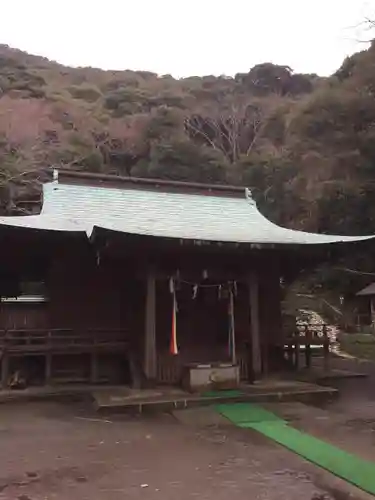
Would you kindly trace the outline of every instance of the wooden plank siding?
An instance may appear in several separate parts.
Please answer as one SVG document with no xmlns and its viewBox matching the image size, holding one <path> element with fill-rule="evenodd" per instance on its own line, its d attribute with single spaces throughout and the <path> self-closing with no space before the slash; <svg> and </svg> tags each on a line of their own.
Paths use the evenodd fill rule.
<svg viewBox="0 0 375 500">
<path fill-rule="evenodd" d="M 4 302 L 0 304 L 0 329 L 11 330 L 18 330 L 48 328 L 49 326 L 49 311 L 48 304 L 44 302 L 40 303 L 24 303 Z"/>
</svg>

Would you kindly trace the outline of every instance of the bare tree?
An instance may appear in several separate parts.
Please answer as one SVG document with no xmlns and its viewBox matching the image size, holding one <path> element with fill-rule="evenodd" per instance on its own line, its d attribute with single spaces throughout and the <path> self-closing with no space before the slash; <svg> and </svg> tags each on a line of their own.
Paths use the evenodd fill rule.
<svg viewBox="0 0 375 500">
<path fill-rule="evenodd" d="M 358 42 L 367 44 L 371 42 L 374 38 L 375 28 L 375 15 L 370 15 L 365 17 L 360 23 L 356 25 L 351 27 L 350 29 L 355 29 L 356 33 L 356 38 Z"/>
<path fill-rule="evenodd" d="M 230 163 L 236 162 L 240 156 L 249 156 L 261 138 L 267 124 L 274 109 L 274 106 L 254 101 L 244 100 L 231 105 L 223 110 L 213 110 L 209 113 L 203 114 L 198 112 L 185 118 L 185 129 L 190 137 L 193 139 L 199 140 L 208 146 L 222 153 Z M 271 97 L 269 104 L 273 101 Z"/>
</svg>

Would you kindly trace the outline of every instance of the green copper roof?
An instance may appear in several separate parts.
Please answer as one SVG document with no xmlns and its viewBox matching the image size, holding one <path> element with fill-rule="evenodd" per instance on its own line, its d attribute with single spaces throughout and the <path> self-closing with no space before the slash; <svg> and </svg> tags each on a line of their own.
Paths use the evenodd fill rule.
<svg viewBox="0 0 375 500">
<path fill-rule="evenodd" d="M 286 229 L 273 224 L 260 213 L 248 192 L 244 190 L 243 197 L 206 195 L 175 192 L 165 190 L 147 190 L 126 186 L 122 188 L 98 187 L 83 185 L 59 183 L 55 181 L 44 185 L 44 199 L 41 215 L 0 218 L 0 224 L 4 225 L 55 231 L 81 231 L 90 236 L 95 227 L 126 233 L 167 238 L 260 244 L 317 244 L 356 241 L 372 237 L 353 237 L 321 235 Z"/>
</svg>

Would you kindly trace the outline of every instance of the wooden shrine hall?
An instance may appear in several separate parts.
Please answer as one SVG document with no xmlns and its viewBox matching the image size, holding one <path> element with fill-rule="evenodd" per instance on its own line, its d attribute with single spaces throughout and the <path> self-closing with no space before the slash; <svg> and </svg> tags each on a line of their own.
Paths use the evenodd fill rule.
<svg viewBox="0 0 375 500">
<path fill-rule="evenodd" d="M 360 243 L 365 237 L 344 237 L 313 234 L 286 229 L 273 224 L 259 212 L 249 190 L 237 187 L 215 186 L 98 175 L 79 172 L 55 171 L 52 181 L 43 185 L 43 202 L 40 215 L 0 217 L 0 342 L 1 380 L 3 388 L 58 383 L 122 384 L 140 388 L 160 384 L 181 384 L 194 390 L 207 387 L 233 387 L 242 379 L 253 380 L 267 373 L 282 369 L 284 344 L 281 308 L 281 284 L 343 246 Z"/>
</svg>

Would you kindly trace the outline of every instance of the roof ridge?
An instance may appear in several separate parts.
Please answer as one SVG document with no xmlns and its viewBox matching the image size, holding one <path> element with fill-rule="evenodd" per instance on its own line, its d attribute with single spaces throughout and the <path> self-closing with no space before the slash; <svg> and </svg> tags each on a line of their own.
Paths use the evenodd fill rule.
<svg viewBox="0 0 375 500">
<path fill-rule="evenodd" d="M 190 182 L 175 181 L 173 180 L 140 178 L 127 176 L 121 176 L 113 174 L 102 174 L 70 170 L 58 169 L 53 169 L 53 180 L 61 184 L 72 183 L 79 183 L 86 184 L 91 182 L 95 184 L 118 184 L 118 188 L 122 185 L 127 185 L 139 188 L 152 188 L 157 189 L 162 187 L 167 188 L 171 188 L 183 192 L 189 192 L 193 191 L 197 194 L 208 194 L 208 193 L 233 196 L 244 197 L 252 199 L 251 191 L 245 187 L 221 184 L 209 184 Z"/>
</svg>

